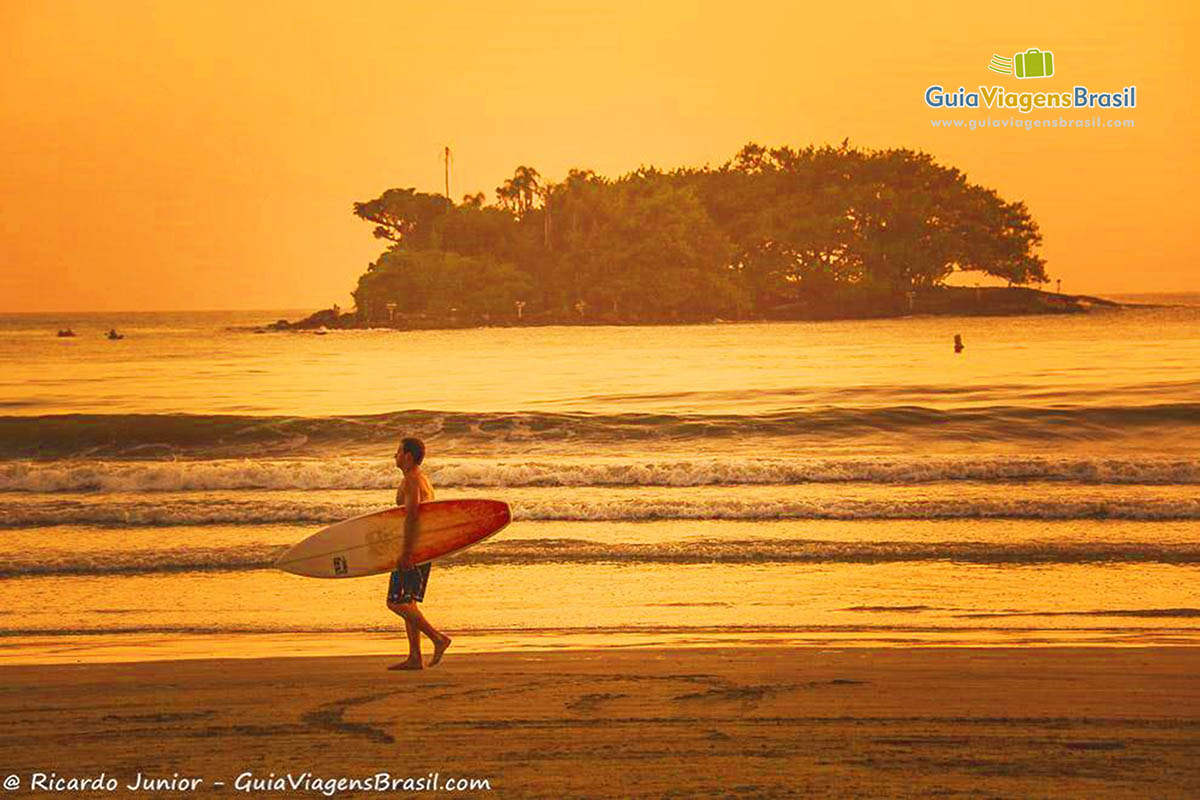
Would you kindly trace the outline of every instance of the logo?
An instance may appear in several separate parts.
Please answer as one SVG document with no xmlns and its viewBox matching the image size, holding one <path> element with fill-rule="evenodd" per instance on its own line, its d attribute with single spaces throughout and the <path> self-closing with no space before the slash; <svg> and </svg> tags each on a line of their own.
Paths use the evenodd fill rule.
<svg viewBox="0 0 1200 800">
<path fill-rule="evenodd" d="M 1031 48 L 1023 53 L 1017 53 L 1011 58 L 993 54 L 989 63 L 988 69 L 999 74 L 1012 75 L 1020 79 L 1044 78 L 1054 76 L 1054 62 L 1053 53 L 1049 51 L 1041 51 L 1036 48 Z"/>
<path fill-rule="evenodd" d="M 341 556 L 333 556 L 333 566 L 335 575 L 344 575 L 349 571 L 345 557 Z"/>
<path fill-rule="evenodd" d="M 1075 85 L 1068 91 L 1013 91 L 998 85 L 979 85 L 974 91 L 961 84 L 956 91 L 947 89 L 945 84 L 937 83 L 927 87 L 923 96 L 927 107 L 937 109 L 960 109 L 983 108 L 998 110 L 1013 110 L 1023 114 L 1044 110 L 1097 108 L 1108 109 L 1137 108 L 1137 86 L 1131 85 L 1115 90 L 1097 92 L 1084 85 Z M 1014 54 L 1011 58 L 994 54 L 987 67 L 990 71 L 1023 79 L 1047 78 L 1055 76 L 1055 60 L 1053 52 L 1030 48 L 1023 52 Z"/>
</svg>

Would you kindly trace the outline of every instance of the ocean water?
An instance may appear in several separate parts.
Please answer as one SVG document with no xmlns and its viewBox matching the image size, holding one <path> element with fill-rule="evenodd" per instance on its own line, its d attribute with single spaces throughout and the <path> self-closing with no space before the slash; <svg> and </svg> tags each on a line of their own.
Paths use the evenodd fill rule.
<svg viewBox="0 0 1200 800">
<path fill-rule="evenodd" d="M 487 497 L 509 501 L 516 519 L 500 536 L 434 568 L 424 610 L 464 650 L 650 645 L 882 645 L 1197 644 L 1200 635 L 1200 295 L 1139 299 L 1168 305 L 1059 317 L 961 318 L 685 326 L 257 333 L 252 328 L 296 311 L 0 315 L 0 658 L 32 661 L 404 651 L 402 624 L 384 606 L 387 576 L 321 582 L 270 569 L 279 551 L 330 522 L 391 505 L 399 476 L 390 459 L 400 435 L 421 435 L 429 446 L 427 469 L 440 498 Z M 112 343 L 101 334 L 114 326 L 127 337 Z"/>
</svg>

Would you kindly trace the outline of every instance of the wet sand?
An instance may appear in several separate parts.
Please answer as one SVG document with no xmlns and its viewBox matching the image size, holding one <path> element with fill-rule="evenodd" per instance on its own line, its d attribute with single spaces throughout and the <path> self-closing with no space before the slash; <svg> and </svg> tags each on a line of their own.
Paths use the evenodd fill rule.
<svg viewBox="0 0 1200 800">
<path fill-rule="evenodd" d="M 457 793 L 467 796 L 560 798 L 569 797 L 1193 797 L 1200 782 L 1200 648 L 895 649 L 743 649 L 651 649 L 450 655 L 438 668 L 416 673 L 388 672 L 392 659 L 372 656 L 13 666 L 0 667 L 0 773 L 18 775 L 26 788 L 31 772 L 56 772 L 59 778 L 110 776 L 119 779 L 118 796 L 138 774 L 203 778 L 195 794 L 249 796 L 234 789 L 239 773 L 362 777 L 386 770 L 394 776 L 486 777 L 493 791 Z M 252 796 L 323 796 L 316 792 L 254 792 Z M 365 791 L 346 791 L 337 797 L 384 796 Z"/>
</svg>

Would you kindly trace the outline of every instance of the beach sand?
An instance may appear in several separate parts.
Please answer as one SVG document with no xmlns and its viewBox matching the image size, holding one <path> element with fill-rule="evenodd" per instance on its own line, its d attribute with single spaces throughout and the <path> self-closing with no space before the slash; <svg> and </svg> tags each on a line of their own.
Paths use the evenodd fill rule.
<svg viewBox="0 0 1200 800">
<path fill-rule="evenodd" d="M 591 797 L 1195 797 L 1200 788 L 1200 649 L 811 649 L 742 647 L 730 649 L 626 649 L 513 654 L 450 654 L 439 667 L 419 673 L 388 672 L 393 659 L 378 657 L 280 658 L 0 667 L 0 772 L 19 775 L 24 787 L 35 770 L 68 777 L 117 776 L 123 788 L 138 773 L 203 777 L 199 794 L 248 796 L 233 789 L 236 776 L 311 772 L 326 778 L 374 774 L 487 778 L 493 790 L 466 796 L 562 798 Z M 322 796 L 277 791 L 273 796 Z M 361 791 L 337 796 L 380 796 Z"/>
</svg>

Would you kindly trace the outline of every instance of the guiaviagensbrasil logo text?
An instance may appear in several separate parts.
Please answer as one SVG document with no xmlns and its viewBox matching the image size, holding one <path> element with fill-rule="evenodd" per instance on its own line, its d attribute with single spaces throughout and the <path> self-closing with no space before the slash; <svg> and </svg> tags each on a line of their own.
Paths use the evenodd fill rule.
<svg viewBox="0 0 1200 800">
<path fill-rule="evenodd" d="M 1044 91 L 1024 92 L 1011 92 L 1000 86 L 978 86 L 974 92 L 960 86 L 957 91 L 946 91 L 942 85 L 930 85 L 923 96 L 928 107 L 942 109 L 965 108 L 982 108 L 1012 110 L 1024 113 L 1042 109 L 1093 108 L 1136 108 L 1136 85 L 1130 85 L 1117 91 L 1093 92 L 1088 87 L 1076 85 L 1071 91 L 1051 92 Z M 987 67 L 990 71 L 1023 79 L 1040 79 L 1054 76 L 1056 63 L 1053 52 L 1030 48 L 1011 57 L 993 54 Z"/>
</svg>

